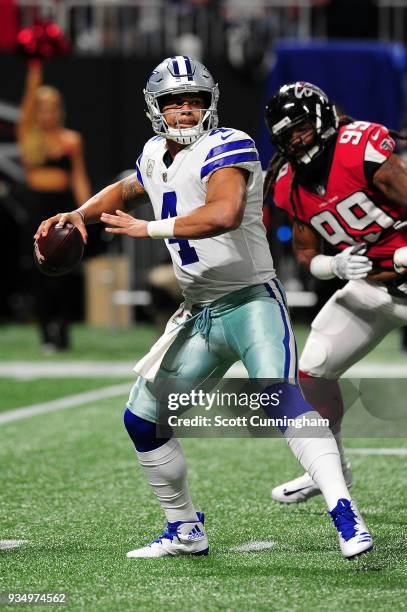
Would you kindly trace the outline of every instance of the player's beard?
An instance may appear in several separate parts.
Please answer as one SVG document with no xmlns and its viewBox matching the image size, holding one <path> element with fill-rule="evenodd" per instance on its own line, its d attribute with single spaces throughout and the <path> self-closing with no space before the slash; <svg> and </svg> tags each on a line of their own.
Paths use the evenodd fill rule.
<svg viewBox="0 0 407 612">
<path fill-rule="evenodd" d="M 325 183 L 328 177 L 331 168 L 336 141 L 334 138 L 331 142 L 329 142 L 320 154 L 308 164 L 303 164 L 296 167 L 296 177 L 299 183 L 305 187 L 316 183 L 318 184 Z"/>
</svg>

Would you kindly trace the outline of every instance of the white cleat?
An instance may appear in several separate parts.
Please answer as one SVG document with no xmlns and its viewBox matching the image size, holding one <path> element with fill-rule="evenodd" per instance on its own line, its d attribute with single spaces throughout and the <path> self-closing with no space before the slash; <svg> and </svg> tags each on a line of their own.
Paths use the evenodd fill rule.
<svg viewBox="0 0 407 612">
<path fill-rule="evenodd" d="M 165 530 L 157 539 L 145 546 L 127 553 L 127 558 L 147 558 L 171 556 L 184 555 L 193 555 L 198 556 L 203 555 L 207 555 L 209 551 L 208 539 L 204 529 L 204 513 L 197 511 L 197 520 L 195 521 L 167 523 Z"/>
<path fill-rule="evenodd" d="M 298 503 L 305 502 L 309 499 L 322 493 L 307 471 L 302 476 L 287 482 L 272 489 L 271 494 L 272 499 L 281 503 Z M 348 463 L 344 466 L 342 466 L 344 476 L 348 489 L 352 486 L 353 482 L 351 468 L 350 464 Z"/>
<path fill-rule="evenodd" d="M 344 557 L 350 560 L 362 554 L 369 552 L 373 547 L 373 540 L 356 506 L 353 501 L 345 499 L 339 499 L 335 508 L 327 514 L 330 515 L 338 533 L 341 551 Z"/>
</svg>

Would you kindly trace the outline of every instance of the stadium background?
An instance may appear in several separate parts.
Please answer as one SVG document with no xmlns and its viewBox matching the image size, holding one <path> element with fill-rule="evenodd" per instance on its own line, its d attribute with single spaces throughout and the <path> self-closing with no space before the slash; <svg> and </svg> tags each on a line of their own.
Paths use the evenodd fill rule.
<svg viewBox="0 0 407 612">
<path fill-rule="evenodd" d="M 26 543 L 0 552 L 6 570 L 0 580 L 0 590 L 68 590 L 73 609 L 188 609 L 239 609 L 250 604 L 262 609 L 333 609 L 345 605 L 350 609 L 400 609 L 405 603 L 405 526 L 400 518 L 406 505 L 402 474 L 407 446 L 403 430 L 398 438 L 349 439 L 347 444 L 357 476 L 357 495 L 379 543 L 376 556 L 345 569 L 337 553 L 330 526 L 322 522 L 323 504 L 317 499 L 300 508 L 280 508 L 269 501 L 270 485 L 296 475 L 296 466 L 278 440 L 187 440 L 186 447 L 192 470 L 191 485 L 210 514 L 214 556 L 206 567 L 180 559 L 165 569 L 138 565 L 136 570 L 123 562 L 123 552 L 141 538 L 153 536 L 161 517 L 137 469 L 121 423 L 121 411 L 131 379 L 130 365 L 150 347 L 169 308 L 179 299 L 167 275 L 163 284 L 151 278 L 150 267 L 166 262 L 165 249 L 147 242 L 106 240 L 98 226 L 93 227 L 84 265 L 75 275 L 75 292 L 67 296 L 76 322 L 71 353 L 43 356 L 34 326 L 32 302 L 27 291 L 31 246 L 24 233 L 25 212 L 20 197 L 22 175 L 14 133 L 27 68 L 14 49 L 16 30 L 48 17 L 60 24 L 72 42 L 72 53 L 45 64 L 45 81 L 61 89 L 66 102 L 68 127 L 79 130 L 85 139 L 86 160 L 94 192 L 132 168 L 152 128 L 144 113 L 142 90 L 150 70 L 164 57 L 181 51 L 202 58 L 220 83 L 220 124 L 240 127 L 256 139 L 264 166 L 271 153 L 262 118 L 265 101 L 281 83 L 299 79 L 318 83 L 346 112 L 356 118 L 382 122 L 395 129 L 403 129 L 407 114 L 406 81 L 407 6 L 395 0 L 322 1 L 224 0 L 28 1 L 0 0 L 0 254 L 2 265 L 0 316 L 0 449 L 2 469 L 1 540 Z M 318 284 L 299 271 L 291 254 L 290 231 L 282 214 L 271 208 L 268 219 L 271 248 L 281 277 L 289 290 L 295 327 L 302 347 L 312 315 L 338 285 L 334 282 Z M 407 377 L 402 341 L 395 332 L 352 375 Z M 51 412 L 22 420 L 10 411 L 35 406 Z M 250 540 L 266 543 L 263 552 L 248 553 L 235 547 Z M 171 581 L 171 599 L 159 585 L 161 580 Z M 102 391 L 100 398 L 85 395 L 96 390 Z M 195 582 L 191 590 L 185 575 Z"/>
</svg>

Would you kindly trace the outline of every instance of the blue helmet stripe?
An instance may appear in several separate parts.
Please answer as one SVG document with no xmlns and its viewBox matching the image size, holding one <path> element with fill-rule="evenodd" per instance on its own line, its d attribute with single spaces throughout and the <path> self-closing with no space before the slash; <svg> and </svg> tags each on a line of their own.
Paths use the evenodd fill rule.
<svg viewBox="0 0 407 612">
<path fill-rule="evenodd" d="M 177 60 L 175 56 L 172 58 L 172 62 L 175 75 L 178 76 L 180 75 L 179 65 Z"/>
<path fill-rule="evenodd" d="M 185 61 L 186 69 L 188 77 L 188 80 L 193 80 L 193 75 L 192 68 L 190 60 L 188 56 L 183 56 L 183 57 Z"/>
<path fill-rule="evenodd" d="M 251 148 L 255 148 L 255 144 L 253 140 L 249 139 L 241 139 L 243 140 L 232 141 L 218 146 L 211 149 L 206 157 L 205 161 L 206 161 L 216 156 L 233 150 Z"/>
<path fill-rule="evenodd" d="M 256 151 L 251 152 L 243 153 L 233 155 L 229 155 L 221 158 L 212 162 L 206 164 L 201 170 L 201 180 L 214 170 L 218 169 L 225 166 L 232 166 L 242 162 L 259 161 L 259 157 Z"/>
</svg>

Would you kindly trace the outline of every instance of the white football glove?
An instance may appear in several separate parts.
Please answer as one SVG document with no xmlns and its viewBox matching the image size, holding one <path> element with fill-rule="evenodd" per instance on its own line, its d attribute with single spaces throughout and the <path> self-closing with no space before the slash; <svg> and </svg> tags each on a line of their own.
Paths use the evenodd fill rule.
<svg viewBox="0 0 407 612">
<path fill-rule="evenodd" d="M 393 258 L 393 263 L 395 271 L 400 274 L 405 272 L 407 268 L 407 246 L 405 247 L 401 247 L 397 249 L 394 253 Z"/>
<path fill-rule="evenodd" d="M 311 273 L 316 277 L 322 280 L 326 280 L 335 277 L 345 280 L 358 280 L 366 277 L 372 269 L 372 262 L 364 255 L 367 249 L 365 245 L 350 246 L 335 256 L 316 255 L 311 261 L 310 268 Z"/>
<path fill-rule="evenodd" d="M 356 247 L 350 246 L 340 253 L 333 257 L 331 264 L 332 266 L 332 272 L 339 278 L 345 280 L 356 280 L 366 278 L 369 273 L 372 269 L 372 261 L 362 253 L 366 253 L 366 247 L 362 246 L 363 247 Z"/>
</svg>

